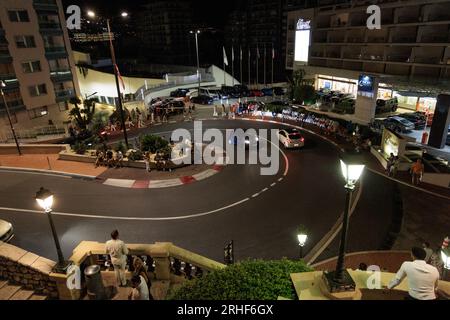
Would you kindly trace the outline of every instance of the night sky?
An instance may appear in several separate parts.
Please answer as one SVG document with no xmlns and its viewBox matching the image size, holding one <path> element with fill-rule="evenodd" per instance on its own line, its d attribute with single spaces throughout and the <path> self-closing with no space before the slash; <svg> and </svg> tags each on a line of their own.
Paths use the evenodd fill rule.
<svg viewBox="0 0 450 320">
<path fill-rule="evenodd" d="M 208 26 L 223 29 L 228 15 L 233 11 L 241 0 L 184 0 L 193 4 L 192 7 L 194 19 L 194 23 L 200 26 Z M 65 7 L 72 4 L 80 5 L 84 14 L 89 9 L 91 9 L 102 14 L 115 15 L 119 14 L 123 10 L 128 10 L 132 12 L 138 8 L 141 4 L 148 2 L 147 0 L 131 0 L 127 1 L 121 0 L 62 0 Z"/>
</svg>

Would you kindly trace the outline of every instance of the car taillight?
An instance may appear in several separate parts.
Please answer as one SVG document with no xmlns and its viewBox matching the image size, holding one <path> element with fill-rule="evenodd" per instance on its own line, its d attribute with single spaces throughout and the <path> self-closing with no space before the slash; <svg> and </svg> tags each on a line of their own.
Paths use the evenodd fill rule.
<svg viewBox="0 0 450 320">
<path fill-rule="evenodd" d="M 303 137 L 299 140 L 302 142 L 304 142 L 304 138 Z"/>
</svg>

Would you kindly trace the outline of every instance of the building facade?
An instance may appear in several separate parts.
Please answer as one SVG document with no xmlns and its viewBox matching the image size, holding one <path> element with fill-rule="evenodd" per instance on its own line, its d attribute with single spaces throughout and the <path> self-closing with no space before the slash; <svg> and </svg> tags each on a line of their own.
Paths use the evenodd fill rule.
<svg viewBox="0 0 450 320">
<path fill-rule="evenodd" d="M 189 64 L 190 60 L 190 51 L 196 48 L 190 48 L 189 32 L 192 28 L 192 18 L 190 6 L 188 2 L 180 0 L 151 0 L 142 7 L 142 12 L 138 15 L 136 26 L 141 45 L 140 49 L 142 53 L 141 56 L 145 56 L 147 60 L 153 63 L 168 64 Z"/>
<path fill-rule="evenodd" d="M 369 102 L 372 106 L 361 115 L 357 100 L 356 115 L 367 121 L 374 117 L 375 99 L 397 97 L 400 107 L 413 110 L 433 112 L 438 94 L 450 92 L 450 0 L 417 0 L 405 1 L 391 0 L 369 1 L 346 1 L 318 0 L 315 8 L 292 11 L 287 14 L 286 65 L 287 70 L 304 69 L 311 77 L 315 77 L 317 89 L 325 88 L 359 96 L 358 90 L 359 80 L 362 75 L 368 75 L 375 78 L 374 94 L 373 99 Z M 381 29 L 368 29 L 367 20 L 372 15 L 367 13 L 367 7 L 374 3 L 381 9 L 380 13 Z M 310 25 L 309 47 L 300 45 L 299 34 L 305 25 L 305 21 Z M 298 58 L 306 51 L 308 59 Z"/>
<path fill-rule="evenodd" d="M 12 121 L 19 136 L 27 136 L 26 132 L 40 128 L 44 130 L 57 127 L 64 128 L 64 122 L 68 121 L 69 102 L 70 98 L 78 96 L 79 92 L 71 48 L 66 28 L 64 13 L 60 0 L 1 0 L 0 5 L 0 77 L 6 84 L 4 90 L 6 102 L 11 114 Z M 4 103 L 1 99 L 0 106 L 0 134 L 3 139 L 11 137 Z"/>
</svg>

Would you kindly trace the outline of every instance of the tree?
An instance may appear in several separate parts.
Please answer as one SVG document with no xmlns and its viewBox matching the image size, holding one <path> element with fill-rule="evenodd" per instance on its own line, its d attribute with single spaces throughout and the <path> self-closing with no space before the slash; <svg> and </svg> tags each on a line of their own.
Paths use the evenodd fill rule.
<svg viewBox="0 0 450 320">
<path fill-rule="evenodd" d="M 302 69 L 299 69 L 293 72 L 292 80 L 289 81 L 289 95 L 291 100 L 301 103 L 308 100 L 312 100 L 315 97 L 314 79 L 305 79 L 306 72 Z"/>
<path fill-rule="evenodd" d="M 95 112 L 95 106 L 98 101 L 94 98 L 83 100 L 83 108 L 78 107 L 82 103 L 80 99 L 76 97 L 69 99 L 70 103 L 74 105 L 74 107 L 69 113 L 69 117 L 75 120 L 78 126 L 82 130 L 86 130 L 91 123 Z"/>
</svg>

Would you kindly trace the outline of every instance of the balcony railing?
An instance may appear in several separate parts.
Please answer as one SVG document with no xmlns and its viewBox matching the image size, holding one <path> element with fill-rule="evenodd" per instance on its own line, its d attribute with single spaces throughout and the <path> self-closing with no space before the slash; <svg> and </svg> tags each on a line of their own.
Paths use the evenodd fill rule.
<svg viewBox="0 0 450 320">
<path fill-rule="evenodd" d="M 67 52 L 64 46 L 53 46 L 51 47 L 46 47 L 45 49 L 46 53 L 46 57 L 51 59 L 52 58 L 61 58 L 67 56 Z"/>
<path fill-rule="evenodd" d="M 367 42 L 372 43 L 382 43 L 386 42 L 386 38 L 384 37 L 369 37 L 367 41 Z"/>
<path fill-rule="evenodd" d="M 421 21 L 422 19 L 422 17 L 414 16 L 399 16 L 398 19 L 398 23 L 417 23 Z"/>
<path fill-rule="evenodd" d="M 65 101 L 75 96 L 75 92 L 74 89 L 64 89 L 66 90 L 61 90 L 55 91 L 56 100 L 59 102 L 64 101 Z"/>
<path fill-rule="evenodd" d="M 71 80 L 74 78 L 70 69 L 56 69 L 58 70 L 53 70 L 50 72 L 52 80 L 56 82 L 61 82 Z"/>
<path fill-rule="evenodd" d="M 432 22 L 439 21 L 450 21 L 450 13 L 438 13 L 440 14 L 435 14 L 431 15 L 428 17 L 428 21 Z"/>
<path fill-rule="evenodd" d="M 11 111 L 17 111 L 23 109 L 25 109 L 25 106 L 22 99 L 15 99 L 17 100 L 13 100 L 7 101 L 8 109 Z M 6 111 L 5 110 L 5 106 L 3 100 L 4 99 L 0 99 L 0 112 Z"/>
<path fill-rule="evenodd" d="M 446 43 L 450 42 L 450 37 L 447 35 L 423 35 L 421 39 L 421 42 L 424 43 Z"/>
<path fill-rule="evenodd" d="M 439 57 L 422 57 L 418 56 L 420 57 L 415 57 L 414 60 L 415 63 L 432 64 L 440 64 L 441 60 Z"/>
<path fill-rule="evenodd" d="M 56 2 L 56 0 L 34 0 L 33 3 L 33 5 L 36 11 L 53 12 L 58 12 L 58 6 Z"/>
<path fill-rule="evenodd" d="M 407 36 L 397 36 L 392 38 L 392 43 L 414 43 L 416 42 L 416 38 L 415 37 Z"/>
<path fill-rule="evenodd" d="M 410 62 L 410 55 L 400 54 L 389 54 L 391 55 L 387 55 L 387 61 L 396 62 L 406 62 L 404 63 Z"/>
</svg>

